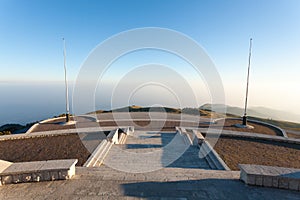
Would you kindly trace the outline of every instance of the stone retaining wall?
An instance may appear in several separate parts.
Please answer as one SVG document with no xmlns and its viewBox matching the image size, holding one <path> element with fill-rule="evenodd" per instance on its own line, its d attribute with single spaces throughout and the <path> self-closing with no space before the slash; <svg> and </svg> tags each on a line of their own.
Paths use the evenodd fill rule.
<svg viewBox="0 0 300 200">
<path fill-rule="evenodd" d="M 287 168 L 271 166 L 240 164 L 239 167 L 241 170 L 240 175 L 240 179 L 246 183 L 246 184 L 251 185 L 269 187 L 294 190 L 300 191 L 300 169 L 291 168 Z"/>
</svg>

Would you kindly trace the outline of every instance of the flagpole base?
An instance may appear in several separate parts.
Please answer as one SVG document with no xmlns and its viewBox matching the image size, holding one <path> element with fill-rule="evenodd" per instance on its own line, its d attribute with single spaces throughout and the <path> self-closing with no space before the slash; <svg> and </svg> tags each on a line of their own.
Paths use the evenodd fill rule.
<svg viewBox="0 0 300 200">
<path fill-rule="evenodd" d="M 233 125 L 237 128 L 251 129 L 254 129 L 254 127 L 250 125 L 238 124 Z"/>
</svg>

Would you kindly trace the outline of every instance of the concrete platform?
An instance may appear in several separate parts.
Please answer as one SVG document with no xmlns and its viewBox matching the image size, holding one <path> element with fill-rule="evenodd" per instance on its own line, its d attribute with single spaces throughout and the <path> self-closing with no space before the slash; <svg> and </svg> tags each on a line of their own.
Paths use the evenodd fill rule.
<svg viewBox="0 0 300 200">
<path fill-rule="evenodd" d="M 289 199 L 294 200 L 299 199 L 299 192 L 286 190 L 251 186 L 246 185 L 239 180 L 239 172 L 235 171 L 223 171 L 196 169 L 170 168 L 165 168 L 160 170 L 147 173 L 141 173 L 137 174 L 120 172 L 104 166 L 99 168 L 89 168 L 77 167 L 75 176 L 71 180 L 65 181 L 42 182 L 38 184 L 33 183 L 19 184 L 12 184 L 0 187 L 0 199 L 14 200 L 17 199 L 27 200 L 32 199 L 122 199 L 209 199 L 213 200 L 218 199 L 233 200 L 238 199 L 259 200 L 272 199 L 276 200 Z"/>
</svg>

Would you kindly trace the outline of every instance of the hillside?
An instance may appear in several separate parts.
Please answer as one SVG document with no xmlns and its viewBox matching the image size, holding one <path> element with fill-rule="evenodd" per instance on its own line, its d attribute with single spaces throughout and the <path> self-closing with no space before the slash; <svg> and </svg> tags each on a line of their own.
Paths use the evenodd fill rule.
<svg viewBox="0 0 300 200">
<path fill-rule="evenodd" d="M 91 114 L 96 113 L 96 114 L 116 112 L 164 112 L 178 114 L 182 114 L 197 115 L 202 117 L 213 118 L 217 118 L 240 117 L 243 113 L 243 109 L 238 107 L 226 106 L 227 110 L 227 114 L 218 112 L 223 111 L 225 105 L 221 104 L 215 104 L 212 111 L 212 104 L 206 104 L 198 108 L 187 108 L 179 109 L 181 108 L 159 107 L 148 107 L 136 106 L 136 105 L 119 108 L 111 110 L 99 110 L 92 112 L 86 114 Z M 287 119 L 286 121 L 280 120 L 275 120 L 275 118 L 265 117 L 263 116 L 269 116 L 270 114 L 261 113 L 253 110 L 249 109 L 248 115 L 250 119 L 254 119 L 260 121 L 267 122 L 275 125 L 287 130 L 300 131 L 300 123 L 289 122 Z M 9 134 L 14 134 L 26 132 L 34 123 L 30 123 L 25 125 L 15 124 L 7 124 L 0 127 L 0 135 Z M 269 111 L 266 108 L 265 111 Z M 262 108 L 259 110 L 263 110 Z M 58 116 L 64 116 L 63 115 Z"/>
<path fill-rule="evenodd" d="M 271 119 L 275 120 L 284 121 L 300 122 L 300 115 L 299 115 L 285 111 L 282 111 L 274 109 L 263 107 L 251 107 L 247 109 L 247 115 L 250 116 L 267 119 Z M 244 109 L 239 107 L 225 105 L 223 104 L 205 104 L 200 107 L 200 109 L 222 113 L 225 109 L 228 115 L 229 114 L 235 115 L 239 116 L 242 116 L 244 112 Z"/>
<path fill-rule="evenodd" d="M 120 112 L 164 112 L 168 113 L 181 114 L 198 115 L 202 117 L 217 118 L 226 117 L 227 115 L 219 113 L 212 111 L 204 110 L 196 108 L 185 108 L 181 109 L 179 108 L 159 107 L 145 107 L 139 106 L 133 105 L 135 106 L 129 106 L 115 109 L 111 110 L 98 110 L 94 112 L 86 113 L 89 114 L 95 114 L 93 113 L 99 114 L 103 113 Z"/>
</svg>

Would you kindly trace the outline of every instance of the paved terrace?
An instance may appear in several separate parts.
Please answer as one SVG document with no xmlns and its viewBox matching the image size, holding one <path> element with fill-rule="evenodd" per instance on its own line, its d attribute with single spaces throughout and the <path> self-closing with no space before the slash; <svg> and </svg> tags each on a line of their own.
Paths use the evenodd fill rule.
<svg viewBox="0 0 300 200">
<path fill-rule="evenodd" d="M 198 147 L 190 145 L 190 143 L 186 143 L 183 136 L 178 133 L 172 132 L 137 131 L 127 137 L 126 144 L 120 145 L 114 145 L 108 154 L 104 161 L 104 164 L 110 167 L 129 172 L 147 172 L 167 167 L 178 168 L 186 168 L 211 169 L 205 159 L 200 159 L 198 155 L 199 151 Z"/>
<path fill-rule="evenodd" d="M 239 180 L 239 171 L 211 170 L 205 160 L 198 157 L 198 147 L 188 145 L 182 136 L 173 132 L 157 132 L 137 131 L 132 135 L 127 137 L 126 144 L 114 145 L 101 166 L 92 168 L 78 167 L 74 178 L 66 181 L 61 181 L 19 184 L 7 185 L 0 187 L 0 199 L 256 199 L 299 199 L 299 192 L 286 190 L 248 186 Z M 170 162 L 170 158 L 175 159 L 175 162 Z M 183 150 L 188 150 L 182 154 Z"/>
</svg>

